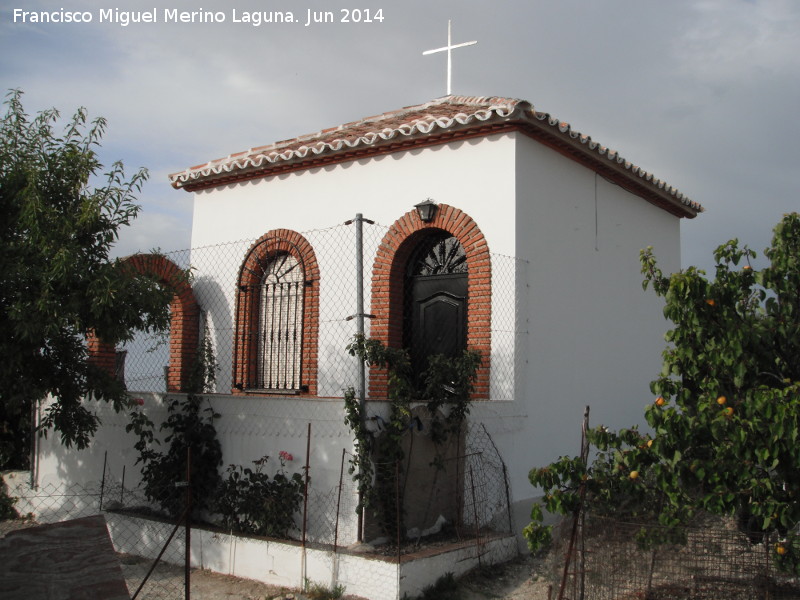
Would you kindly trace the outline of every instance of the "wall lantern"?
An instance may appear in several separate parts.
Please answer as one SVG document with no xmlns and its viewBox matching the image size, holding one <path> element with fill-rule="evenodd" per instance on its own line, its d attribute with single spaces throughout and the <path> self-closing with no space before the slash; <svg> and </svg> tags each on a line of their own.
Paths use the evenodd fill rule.
<svg viewBox="0 0 800 600">
<path fill-rule="evenodd" d="M 427 223 L 433 220 L 437 207 L 437 206 L 429 197 L 426 200 L 420 203 L 415 205 L 415 208 L 419 217 L 423 222 Z"/>
</svg>

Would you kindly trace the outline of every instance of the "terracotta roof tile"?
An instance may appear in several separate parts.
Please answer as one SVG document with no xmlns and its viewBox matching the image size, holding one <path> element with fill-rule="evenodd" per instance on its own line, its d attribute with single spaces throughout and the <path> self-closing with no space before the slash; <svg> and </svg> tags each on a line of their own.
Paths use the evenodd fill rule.
<svg viewBox="0 0 800 600">
<path fill-rule="evenodd" d="M 365 154 L 391 151 L 401 146 L 416 144 L 444 143 L 454 135 L 487 135 L 499 128 L 518 129 L 597 171 L 641 196 L 681 216 L 692 217 L 703 210 L 701 206 L 661 180 L 621 157 L 617 152 L 595 142 L 589 136 L 573 130 L 568 123 L 536 110 L 528 101 L 500 97 L 446 96 L 426 103 L 384 113 L 310 134 L 254 148 L 187 169 L 169 176 L 174 187 L 192 189 L 217 185 L 233 180 L 269 175 L 275 169 L 315 167 L 321 159 L 331 162 L 351 159 L 354 153 Z"/>
</svg>

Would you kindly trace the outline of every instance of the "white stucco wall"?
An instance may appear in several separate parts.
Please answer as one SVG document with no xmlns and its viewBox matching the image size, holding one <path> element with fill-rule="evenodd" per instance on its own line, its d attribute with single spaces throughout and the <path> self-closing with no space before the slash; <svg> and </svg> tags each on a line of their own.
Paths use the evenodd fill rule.
<svg viewBox="0 0 800 600">
<path fill-rule="evenodd" d="M 643 292 L 638 251 L 652 244 L 665 273 L 680 269 L 679 219 L 598 176 L 593 172 L 520 134 L 516 158 L 518 190 L 515 255 L 527 263 L 527 286 L 520 290 L 521 317 L 519 328 L 528 332 L 519 336 L 522 369 L 514 407 L 487 407 L 486 419 L 495 419 L 501 452 L 507 457 L 516 499 L 529 497 L 534 493 L 525 476 L 531 467 L 542 466 L 562 455 L 575 455 L 579 452 L 581 422 L 585 405 L 591 406 L 590 424 L 617 427 L 643 423 L 643 408 L 650 400 L 649 382 L 658 377 L 667 323 L 662 314 L 662 304 L 652 291 Z"/>
<path fill-rule="evenodd" d="M 286 228 L 301 232 L 331 226 L 352 218 L 357 213 L 388 226 L 418 203 L 429 197 L 437 202 L 452 205 L 468 213 L 478 224 L 489 243 L 491 252 L 514 254 L 514 233 L 508 226 L 508 216 L 513 213 L 514 193 L 514 143 L 512 134 L 497 134 L 488 137 L 455 142 L 439 146 L 422 148 L 233 184 L 195 193 L 192 247 L 223 243 L 239 239 L 256 238 L 271 229 Z"/>
<path fill-rule="evenodd" d="M 218 468 L 223 478 L 227 477 L 225 471 L 230 464 L 253 468 L 252 462 L 266 455 L 270 458 L 263 471 L 272 477 L 280 466 L 278 458 L 280 450 L 293 454 L 293 461 L 286 464 L 285 472 L 303 474 L 307 458 L 310 472 L 308 538 L 312 541 L 332 541 L 338 502 L 339 514 L 339 541 L 343 544 L 353 543 L 357 536 L 355 508 L 357 501 L 355 486 L 347 472 L 353 447 L 352 435 L 344 423 L 342 401 L 336 400 L 301 398 L 258 398 L 221 395 L 205 395 L 207 402 L 220 416 L 214 423 L 223 454 L 223 464 Z M 125 430 L 130 420 L 127 412 L 117 413 L 105 402 L 87 401 L 86 406 L 100 418 L 101 425 L 87 449 L 64 448 L 57 435 L 38 439 L 35 485 L 50 489 L 76 484 L 77 494 L 100 487 L 105 462 L 106 489 L 118 489 L 124 473 L 125 488 L 129 494 L 140 482 L 141 464 L 136 464 L 139 454 L 133 447 L 139 438 Z M 179 396 L 149 393 L 137 395 L 145 401 L 140 409 L 154 422 L 156 437 L 162 443 L 153 445 L 154 450 L 166 453 L 169 446 L 163 440 L 170 431 L 160 431 L 160 426 L 168 416 L 167 405 Z M 342 498 L 336 498 L 342 471 L 342 449 L 349 453 L 345 460 Z M 295 518 L 297 529 L 292 535 L 299 538 L 302 527 L 302 508 Z M 119 500 L 117 492 L 108 492 L 107 501 Z"/>
<path fill-rule="evenodd" d="M 515 182 L 513 174 L 515 148 L 512 134 L 499 135 L 403 152 L 219 187 L 195 193 L 192 264 L 196 281 L 194 287 L 199 304 L 207 311 L 213 339 L 222 338 L 217 332 L 232 332 L 235 308 L 235 279 L 249 244 L 230 245 L 232 240 L 254 240 L 273 229 L 290 229 L 303 234 L 314 249 L 320 270 L 319 396 L 341 396 L 341 391 L 357 381 L 356 362 L 343 365 L 341 356 L 345 345 L 356 332 L 356 323 L 345 319 L 356 312 L 354 228 L 340 232 L 330 229 L 360 213 L 379 224 L 375 227 L 365 226 L 364 244 L 365 312 L 370 313 L 370 285 L 373 259 L 386 228 L 428 196 L 438 203 L 451 205 L 469 214 L 483 232 L 491 252 L 514 256 L 514 233 L 507 225 L 514 212 Z M 513 266 L 497 273 L 496 293 L 493 320 L 512 321 L 512 325 L 498 325 L 498 329 L 513 327 Z M 231 349 L 219 342 L 217 356 L 220 366 L 216 390 L 223 393 L 231 389 Z M 506 334 L 493 337 L 492 354 L 511 362 L 513 338 Z M 507 382 L 513 379 L 513 364 L 505 369 L 512 376 L 491 381 L 498 397 L 511 398 L 513 391 Z M 506 277 L 506 286 L 501 285 L 499 277 Z"/>
<path fill-rule="evenodd" d="M 530 498 L 536 494 L 527 481 L 528 469 L 578 451 L 583 408 L 591 405 L 591 423 L 618 427 L 643 422 L 643 406 L 650 401 L 649 382 L 658 375 L 666 325 L 658 297 L 642 290 L 638 251 L 652 244 L 665 273 L 680 267 L 680 220 L 521 133 L 507 133 L 230 185 L 195 194 L 193 247 L 239 239 L 258 237 L 270 229 L 287 228 L 302 232 L 331 226 L 359 213 L 387 226 L 426 197 L 457 207 L 471 216 L 482 230 L 492 253 L 512 257 L 501 276 L 516 279 L 516 284 L 501 290 L 499 269 L 493 268 L 492 356 L 511 370 L 493 371 L 492 397 L 513 400 L 482 404 L 473 411 L 474 418 L 486 421 L 508 465 L 515 500 Z M 338 254 L 313 240 L 324 283 L 352 279 Z M 352 314 L 350 306 L 332 308 L 322 293 L 322 311 Z M 373 256 L 377 239 L 365 244 L 365 257 Z M 517 315 L 510 328 L 499 323 L 510 312 Z M 366 271 L 366 309 L 369 313 L 369 275 Z M 236 271 L 242 258 L 223 266 Z M 321 351 L 320 374 L 326 369 Z"/>
<path fill-rule="evenodd" d="M 432 586 L 444 573 L 452 573 L 458 578 L 474 568 L 506 562 L 516 555 L 513 539 L 506 537 L 487 538 L 478 545 L 470 543 L 438 553 L 407 558 L 398 564 L 388 557 L 334 552 L 330 549 L 304 548 L 297 544 L 231 535 L 193 528 L 191 534 L 191 566 L 198 568 L 290 588 L 304 588 L 306 584 L 318 584 L 332 588 L 339 583 L 347 593 L 374 600 L 399 600 L 420 595 L 425 587 Z M 126 515 L 106 513 L 109 531 L 118 552 L 154 559 L 166 541 L 170 528 L 156 527 L 147 520 Z M 162 560 L 182 565 L 174 559 L 183 557 L 185 551 L 184 530 L 180 527 L 170 548 L 172 552 Z"/>
</svg>

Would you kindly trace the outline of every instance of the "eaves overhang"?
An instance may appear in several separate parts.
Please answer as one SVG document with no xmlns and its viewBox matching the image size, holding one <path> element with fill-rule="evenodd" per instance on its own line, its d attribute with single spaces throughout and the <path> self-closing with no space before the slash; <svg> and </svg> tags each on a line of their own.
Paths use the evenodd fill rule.
<svg viewBox="0 0 800 600">
<path fill-rule="evenodd" d="M 615 184 L 679 217 L 693 218 L 704 208 L 670 185 L 625 159 L 616 152 L 573 130 L 569 124 L 537 110 L 527 101 L 494 97 L 447 96 L 427 103 L 404 108 L 293 139 L 251 149 L 184 170 L 169 176 L 173 187 L 191 192 L 248 180 L 308 169 L 416 148 L 444 144 L 459 140 L 486 136 L 505 131 L 518 131 L 594 171 Z"/>
</svg>

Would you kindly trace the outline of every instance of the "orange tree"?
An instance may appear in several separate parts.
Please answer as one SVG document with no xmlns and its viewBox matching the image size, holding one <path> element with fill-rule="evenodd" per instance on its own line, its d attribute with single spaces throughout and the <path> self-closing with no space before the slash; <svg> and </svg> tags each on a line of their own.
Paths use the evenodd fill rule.
<svg viewBox="0 0 800 600">
<path fill-rule="evenodd" d="M 589 441 L 598 451 L 588 466 L 578 459 L 565 457 L 546 467 L 531 470 L 529 480 L 544 491 L 543 507 L 553 513 L 568 514 L 578 509 L 582 493 L 591 511 L 625 512 L 630 517 L 656 520 L 674 530 L 699 511 L 734 517 L 755 543 L 767 535 L 776 540 L 773 557 L 782 569 L 800 574 L 800 453 L 797 446 L 800 423 L 800 214 L 789 214 L 775 227 L 772 245 L 764 251 L 770 265 L 760 270 L 750 264 L 756 253 L 732 240 L 715 250 L 716 268 L 713 279 L 694 267 L 664 277 L 650 248 L 641 252 L 643 284 L 665 300 L 664 314 L 675 326 L 665 335 L 669 344 L 664 352 L 661 376 L 650 384 L 655 399 L 644 412 L 651 433 L 641 433 L 635 428 L 611 431 L 601 427 L 589 431 Z M 532 549 L 540 548 L 549 538 L 549 529 L 542 524 L 542 505 L 536 505 L 525 533 Z M 646 540 L 656 541 L 651 531 Z"/>
</svg>

